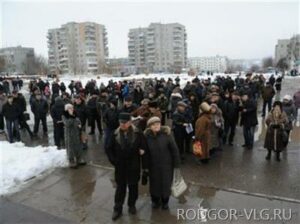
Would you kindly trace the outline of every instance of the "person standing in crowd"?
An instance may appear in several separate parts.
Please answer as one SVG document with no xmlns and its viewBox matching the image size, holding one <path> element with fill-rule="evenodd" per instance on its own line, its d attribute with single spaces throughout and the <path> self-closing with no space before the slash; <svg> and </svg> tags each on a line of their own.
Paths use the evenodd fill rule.
<svg viewBox="0 0 300 224">
<path fill-rule="evenodd" d="M 203 163 L 208 163 L 210 158 L 210 154 L 209 151 L 211 147 L 211 119 L 212 121 L 211 114 L 211 107 L 208 103 L 204 102 L 200 105 L 200 113 L 195 126 L 195 140 L 200 141 L 203 152 L 203 157 L 199 160 Z"/>
<path fill-rule="evenodd" d="M 46 118 L 49 111 L 49 107 L 48 102 L 44 99 L 40 93 L 37 93 L 35 97 L 35 99 L 33 99 L 31 106 L 31 110 L 34 115 L 34 136 L 38 136 L 37 135 L 39 128 L 40 120 L 42 123 L 44 136 L 47 136 L 48 131 Z"/>
<path fill-rule="evenodd" d="M 250 99 L 248 95 L 245 93 L 242 94 L 240 109 L 241 113 L 241 120 L 240 122 L 243 127 L 243 133 L 245 142 L 243 145 L 244 148 L 249 149 L 253 149 L 254 141 L 254 136 L 255 128 L 258 123 L 257 114 L 257 108 L 256 103 L 254 100 Z"/>
<path fill-rule="evenodd" d="M 275 94 L 275 91 L 273 87 L 270 83 L 269 84 L 267 81 L 266 86 L 263 87 L 262 92 L 263 106 L 262 113 L 262 117 L 265 117 L 266 113 L 266 108 L 268 105 L 268 112 L 270 112 L 272 105 L 272 100 Z"/>
<path fill-rule="evenodd" d="M 109 160 L 115 169 L 115 176 L 116 186 L 114 211 L 112 217 L 113 220 L 116 220 L 121 217 L 123 208 L 124 201 L 126 196 L 126 190 L 128 186 L 128 190 L 129 188 L 128 205 L 130 214 L 136 214 L 136 209 L 135 205 L 138 198 L 138 183 L 140 178 L 141 168 L 141 162 L 142 164 L 143 172 L 147 172 L 148 167 L 147 160 L 147 144 L 145 138 L 141 132 L 132 124 L 131 119 L 131 115 L 128 113 L 120 113 L 119 118 L 120 126 L 116 130 L 113 135 L 110 141 L 106 150 L 107 155 Z"/>
<path fill-rule="evenodd" d="M 84 160 L 85 155 L 83 154 L 85 154 L 81 140 L 81 123 L 74 110 L 74 106 L 71 104 L 66 104 L 65 107 L 65 111 L 62 117 L 63 122 L 64 126 L 64 133 L 65 145 L 67 152 L 69 163 L 70 168 L 76 168 L 80 165 L 85 165 L 86 163 L 85 158 Z"/>
<path fill-rule="evenodd" d="M 162 115 L 158 106 L 158 105 L 157 101 L 151 101 L 150 103 L 149 101 L 149 105 L 148 103 L 150 113 L 149 120 L 152 117 L 160 117 L 158 118 L 162 119 Z"/>
<path fill-rule="evenodd" d="M 266 123 L 268 127 L 265 139 L 264 146 L 268 151 L 268 153 L 266 157 L 266 160 L 270 160 L 271 156 L 271 152 L 274 151 L 276 154 L 276 160 L 280 162 L 280 152 L 284 149 L 287 136 L 285 129 L 285 127 L 288 123 L 288 119 L 285 112 L 282 109 L 282 104 L 279 100 L 273 103 L 273 108 L 269 114 L 266 120 Z"/>
<path fill-rule="evenodd" d="M 221 150 L 222 144 L 221 146 L 223 132 L 224 128 L 224 120 L 222 114 L 222 112 L 216 104 L 211 104 L 211 123 L 212 121 L 211 128 L 211 141 L 210 139 L 211 144 L 210 153 L 212 154 L 217 150 Z"/>
<path fill-rule="evenodd" d="M 192 117 L 187 113 L 186 109 L 188 105 L 182 101 L 177 102 L 177 107 L 171 118 L 173 122 L 172 124 L 173 126 L 172 130 L 173 128 L 174 137 L 176 141 L 176 143 L 180 151 L 181 160 L 184 161 L 185 159 L 185 155 L 184 157 L 185 152 L 189 152 L 190 151 L 189 146 L 190 146 L 189 141 L 190 140 L 188 134 L 186 130 L 187 126 L 192 123 Z"/>
<path fill-rule="evenodd" d="M 16 139 L 16 141 L 20 141 L 19 124 L 19 118 L 21 111 L 17 104 L 13 102 L 13 96 L 11 95 L 9 95 L 7 101 L 3 106 L 2 111 L 3 115 L 5 118 L 7 131 L 8 135 L 8 139 L 10 143 L 13 143 L 14 141 L 14 135 Z"/>
<path fill-rule="evenodd" d="M 88 114 L 89 122 L 91 129 L 89 135 L 94 135 L 95 133 L 95 124 L 96 122 L 97 126 L 100 136 L 101 135 L 103 134 L 102 129 L 101 118 L 99 113 L 98 112 L 97 107 L 98 95 L 98 91 L 94 90 L 90 99 L 88 100 L 87 105 Z"/>
<path fill-rule="evenodd" d="M 0 134 L 4 132 L 4 123 L 3 108 L 4 104 L 7 102 L 7 98 L 4 94 L 3 91 L 0 91 Z"/>
<path fill-rule="evenodd" d="M 136 127 L 140 129 L 142 131 L 144 131 L 146 127 L 147 120 L 149 119 L 150 115 L 149 104 L 150 100 L 149 99 L 145 99 L 141 101 L 141 106 L 131 113 L 131 115 L 137 119 Z"/>
<path fill-rule="evenodd" d="M 226 143 L 228 139 L 228 144 L 231 146 L 233 146 L 233 142 L 235 134 L 236 126 L 238 122 L 239 118 L 239 96 L 237 92 L 232 92 L 234 93 L 230 94 L 226 101 L 224 103 L 223 109 L 224 125 L 223 144 L 227 144 Z M 229 134 L 229 139 L 228 137 Z"/>
<path fill-rule="evenodd" d="M 148 157 L 149 161 L 150 191 L 152 203 L 152 208 L 159 208 L 160 206 L 165 210 L 169 208 L 168 205 L 169 198 L 171 194 L 171 187 L 173 179 L 174 169 L 179 169 L 180 161 L 180 157 L 178 148 L 173 137 L 172 138 L 171 129 L 167 126 L 161 126 L 161 121 L 159 117 L 154 116 L 149 119 L 147 123 L 147 128 L 144 132 L 147 141 L 149 153 Z"/>
<path fill-rule="evenodd" d="M 104 130 L 104 149 L 106 150 L 115 130 L 119 127 L 119 113 L 117 105 L 118 103 L 117 99 L 113 99 L 109 100 L 109 106 L 105 111 L 103 115 L 103 122 L 105 127 Z"/>
<path fill-rule="evenodd" d="M 120 113 L 130 113 L 134 112 L 137 108 L 137 107 L 134 103 L 133 105 L 132 97 L 130 96 L 128 96 L 124 98 L 124 103 L 122 108 L 120 109 Z"/>
<path fill-rule="evenodd" d="M 135 89 L 134 88 L 133 99 L 133 103 L 137 105 L 140 105 L 140 103 L 143 99 L 144 97 L 144 93 L 140 85 L 137 85 Z"/>
<path fill-rule="evenodd" d="M 85 131 L 86 129 L 86 123 L 88 116 L 88 111 L 84 100 L 80 95 L 76 95 L 74 98 L 74 109 L 76 114 L 80 120 L 82 128 L 82 131 Z"/>
<path fill-rule="evenodd" d="M 51 107 L 50 114 L 53 120 L 54 134 L 54 142 L 56 146 L 60 149 L 62 145 L 64 137 L 64 127 L 62 117 L 64 113 L 65 109 L 65 104 L 63 100 L 59 95 L 58 97 L 56 97 L 54 105 Z"/>
<path fill-rule="evenodd" d="M 162 88 L 160 91 L 160 93 L 158 97 L 158 105 L 160 109 L 160 111 L 162 115 L 162 119 L 161 121 L 162 125 L 165 125 L 166 123 L 166 118 L 168 111 L 168 107 L 169 103 L 168 99 L 164 93 Z"/>
<path fill-rule="evenodd" d="M 296 121 L 296 108 L 294 104 L 291 96 L 289 95 L 285 95 L 283 99 L 282 105 L 282 109 L 286 114 L 288 118 L 288 124 L 286 124 L 285 129 L 286 132 L 288 137 L 287 136 L 286 142 L 284 142 L 285 149 L 287 146 L 289 141 L 289 137 L 290 133 L 293 128 L 293 123 L 295 119 Z"/>
<path fill-rule="evenodd" d="M 296 119 L 295 121 L 299 120 L 298 119 L 298 111 L 300 108 L 300 89 L 294 94 L 293 98 L 295 107 L 296 107 Z"/>
<path fill-rule="evenodd" d="M 28 124 L 24 113 L 25 113 L 27 109 L 26 106 L 26 101 L 24 96 L 16 90 L 14 90 L 13 92 L 12 90 L 13 99 L 14 99 L 13 101 L 18 107 L 20 111 L 19 122 L 19 124 L 22 130 L 24 128 L 26 129 L 28 133 L 31 138 L 33 137 L 33 134 Z"/>
</svg>

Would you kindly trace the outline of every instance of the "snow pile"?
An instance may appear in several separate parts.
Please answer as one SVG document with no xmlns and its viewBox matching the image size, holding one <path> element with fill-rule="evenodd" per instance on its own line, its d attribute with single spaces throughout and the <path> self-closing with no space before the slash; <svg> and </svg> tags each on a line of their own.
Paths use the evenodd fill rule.
<svg viewBox="0 0 300 224">
<path fill-rule="evenodd" d="M 46 171 L 50 171 L 57 167 L 63 167 L 67 166 L 66 150 L 57 150 L 56 147 L 44 147 L 40 146 L 34 147 L 26 147 L 22 142 L 11 144 L 5 141 L 0 141 L 0 195 L 1 195 L 18 191 L 29 179 L 36 177 L 40 175 Z"/>
</svg>

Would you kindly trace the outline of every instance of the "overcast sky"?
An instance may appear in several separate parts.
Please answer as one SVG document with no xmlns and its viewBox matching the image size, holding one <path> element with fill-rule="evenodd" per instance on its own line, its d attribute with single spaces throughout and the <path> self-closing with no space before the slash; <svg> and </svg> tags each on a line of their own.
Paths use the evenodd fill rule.
<svg viewBox="0 0 300 224">
<path fill-rule="evenodd" d="M 2 28 L 2 47 L 20 45 L 28 47 L 34 47 L 36 53 L 47 56 L 47 41 L 46 36 L 48 28 L 56 28 L 67 22 L 73 21 L 77 22 L 90 21 L 106 25 L 108 34 L 109 50 L 110 57 L 128 57 L 127 41 L 128 29 L 147 26 L 152 22 L 158 22 L 165 23 L 178 22 L 186 26 L 188 49 L 188 57 L 201 56 L 225 55 L 231 58 L 262 58 L 268 56 L 274 56 L 274 48 L 278 39 L 289 38 L 293 35 L 300 32 L 299 22 L 300 18 L 299 13 L 299 1 L 269 2 L 189 2 L 145 2 L 141 3 L 133 2 L 44 2 L 15 2 L 7 1 L 2 3 Z"/>
</svg>

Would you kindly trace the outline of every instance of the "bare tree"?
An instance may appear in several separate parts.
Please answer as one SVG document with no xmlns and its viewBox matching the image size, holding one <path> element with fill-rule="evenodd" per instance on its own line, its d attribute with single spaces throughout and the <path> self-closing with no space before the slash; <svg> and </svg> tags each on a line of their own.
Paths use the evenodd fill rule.
<svg viewBox="0 0 300 224">
<path fill-rule="evenodd" d="M 276 67 L 282 71 L 288 70 L 289 66 L 286 58 L 281 58 L 277 63 Z"/>
<path fill-rule="evenodd" d="M 6 62 L 4 57 L 0 56 L 0 72 L 6 71 L 5 70 Z"/>
<path fill-rule="evenodd" d="M 267 57 L 263 59 L 262 64 L 262 68 L 265 69 L 269 67 L 273 67 L 274 65 L 273 58 L 271 57 Z"/>
</svg>

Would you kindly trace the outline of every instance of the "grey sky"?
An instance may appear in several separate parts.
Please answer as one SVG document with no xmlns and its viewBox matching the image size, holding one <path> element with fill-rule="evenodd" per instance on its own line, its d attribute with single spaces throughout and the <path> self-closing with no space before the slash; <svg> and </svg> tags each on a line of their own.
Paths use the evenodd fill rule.
<svg viewBox="0 0 300 224">
<path fill-rule="evenodd" d="M 188 38 L 188 57 L 201 56 L 225 55 L 231 58 L 260 58 L 274 55 L 274 49 L 277 39 L 290 38 L 293 34 L 300 33 L 299 22 L 299 1 L 271 2 L 217 2 L 141 2 L 62 2 L 2 2 L 2 47 L 18 45 L 35 48 L 36 53 L 47 56 L 47 46 L 46 33 L 49 28 L 55 28 L 67 22 L 73 21 L 78 22 L 91 21 L 106 25 L 108 31 L 109 51 L 110 57 L 127 57 L 127 35 L 130 28 L 147 26 L 152 22 L 160 22 L 165 23 L 178 22 L 186 26 Z"/>
</svg>

